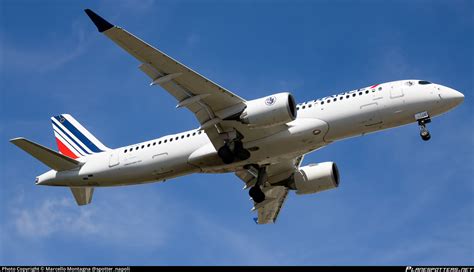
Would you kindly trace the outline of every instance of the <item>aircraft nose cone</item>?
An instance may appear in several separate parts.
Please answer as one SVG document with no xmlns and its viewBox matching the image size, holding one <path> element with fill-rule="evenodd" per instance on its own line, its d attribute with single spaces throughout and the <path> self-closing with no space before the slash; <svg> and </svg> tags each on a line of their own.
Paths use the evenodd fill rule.
<svg viewBox="0 0 474 272">
<path fill-rule="evenodd" d="M 442 99 L 448 103 L 449 103 L 451 107 L 454 107 L 460 104 L 464 101 L 464 95 L 460 92 L 456 90 L 449 88 L 445 88 L 445 89 L 441 95 Z"/>
</svg>

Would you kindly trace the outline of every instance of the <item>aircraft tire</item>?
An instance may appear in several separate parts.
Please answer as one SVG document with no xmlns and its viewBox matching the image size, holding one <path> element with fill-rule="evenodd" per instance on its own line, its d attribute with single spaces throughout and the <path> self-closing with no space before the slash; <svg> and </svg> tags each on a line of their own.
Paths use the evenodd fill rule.
<svg viewBox="0 0 474 272">
<path fill-rule="evenodd" d="M 227 145 L 225 145 L 218 150 L 218 155 L 222 160 L 225 164 L 230 164 L 234 162 L 235 158 L 235 156 Z"/>
<path fill-rule="evenodd" d="M 259 203 L 263 202 L 265 199 L 265 195 L 259 187 L 255 186 L 250 188 L 249 193 L 250 197 L 255 201 L 253 202 Z"/>
<path fill-rule="evenodd" d="M 420 132 L 420 137 L 421 135 L 422 140 L 426 141 L 430 140 L 431 136 L 429 132 L 430 131 L 425 130 Z"/>
</svg>

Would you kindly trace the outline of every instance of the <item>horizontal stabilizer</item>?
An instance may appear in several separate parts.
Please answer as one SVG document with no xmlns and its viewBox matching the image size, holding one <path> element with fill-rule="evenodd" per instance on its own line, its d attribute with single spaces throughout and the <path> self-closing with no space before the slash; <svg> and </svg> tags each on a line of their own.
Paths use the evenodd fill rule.
<svg viewBox="0 0 474 272">
<path fill-rule="evenodd" d="M 68 157 L 50 149 L 41 145 L 28 140 L 24 138 L 16 138 L 9 141 L 14 144 L 49 167 L 57 171 L 63 171 L 72 169 L 76 168 L 81 165 L 81 162 Z"/>
<path fill-rule="evenodd" d="M 76 201 L 79 206 L 90 204 L 91 202 L 94 190 L 94 188 L 92 187 L 70 187 L 72 193 Z"/>
</svg>

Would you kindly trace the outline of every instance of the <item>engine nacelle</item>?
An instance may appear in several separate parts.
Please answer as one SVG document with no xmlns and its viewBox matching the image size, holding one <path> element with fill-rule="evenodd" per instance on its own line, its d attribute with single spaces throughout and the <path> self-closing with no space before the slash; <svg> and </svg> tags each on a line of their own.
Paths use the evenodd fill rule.
<svg viewBox="0 0 474 272">
<path fill-rule="evenodd" d="M 287 123 L 296 119 L 297 113 L 295 99 L 289 92 L 275 94 L 270 96 L 249 101 L 246 104 L 247 106 L 240 116 L 240 119 L 243 123 L 258 127 L 267 127 Z"/>
<path fill-rule="evenodd" d="M 324 163 L 312 164 L 299 168 L 299 170 L 295 172 L 294 177 L 294 185 L 297 194 L 308 194 L 320 192 L 326 190 L 335 188 L 339 186 L 339 172 L 337 166 L 334 162 L 322 162 Z"/>
</svg>

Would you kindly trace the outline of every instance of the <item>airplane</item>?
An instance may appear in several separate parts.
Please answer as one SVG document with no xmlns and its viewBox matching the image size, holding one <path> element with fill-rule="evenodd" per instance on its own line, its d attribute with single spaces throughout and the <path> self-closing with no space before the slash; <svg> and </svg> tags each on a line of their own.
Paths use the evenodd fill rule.
<svg viewBox="0 0 474 272">
<path fill-rule="evenodd" d="M 177 100 L 176 108 L 186 108 L 194 114 L 200 124 L 199 128 L 113 149 L 106 146 L 69 114 L 62 114 L 51 117 L 55 137 L 59 152 L 23 138 L 15 138 L 10 141 L 52 169 L 38 176 L 34 182 L 38 185 L 69 187 L 78 205 L 90 205 L 95 187 L 131 185 L 162 181 L 195 173 L 233 173 L 244 182 L 244 189 L 248 189 L 253 205 L 252 211 L 257 211 L 256 224 L 275 223 L 290 190 L 300 194 L 313 194 L 338 187 L 340 182 L 339 170 L 335 162 L 319 162 L 302 166 L 303 156 L 338 141 L 412 123 L 418 123 L 422 140 L 427 141 L 432 137 L 427 128 L 433 117 L 441 115 L 462 103 L 464 99 L 463 94 L 451 88 L 424 80 L 409 79 L 378 84 L 298 104 L 290 92 L 282 92 L 252 100 L 246 100 L 201 75 L 123 29 L 108 22 L 90 9 L 85 9 L 86 13 L 98 30 L 139 61 L 139 67 L 151 80 L 150 86 L 160 86 Z"/>
</svg>

